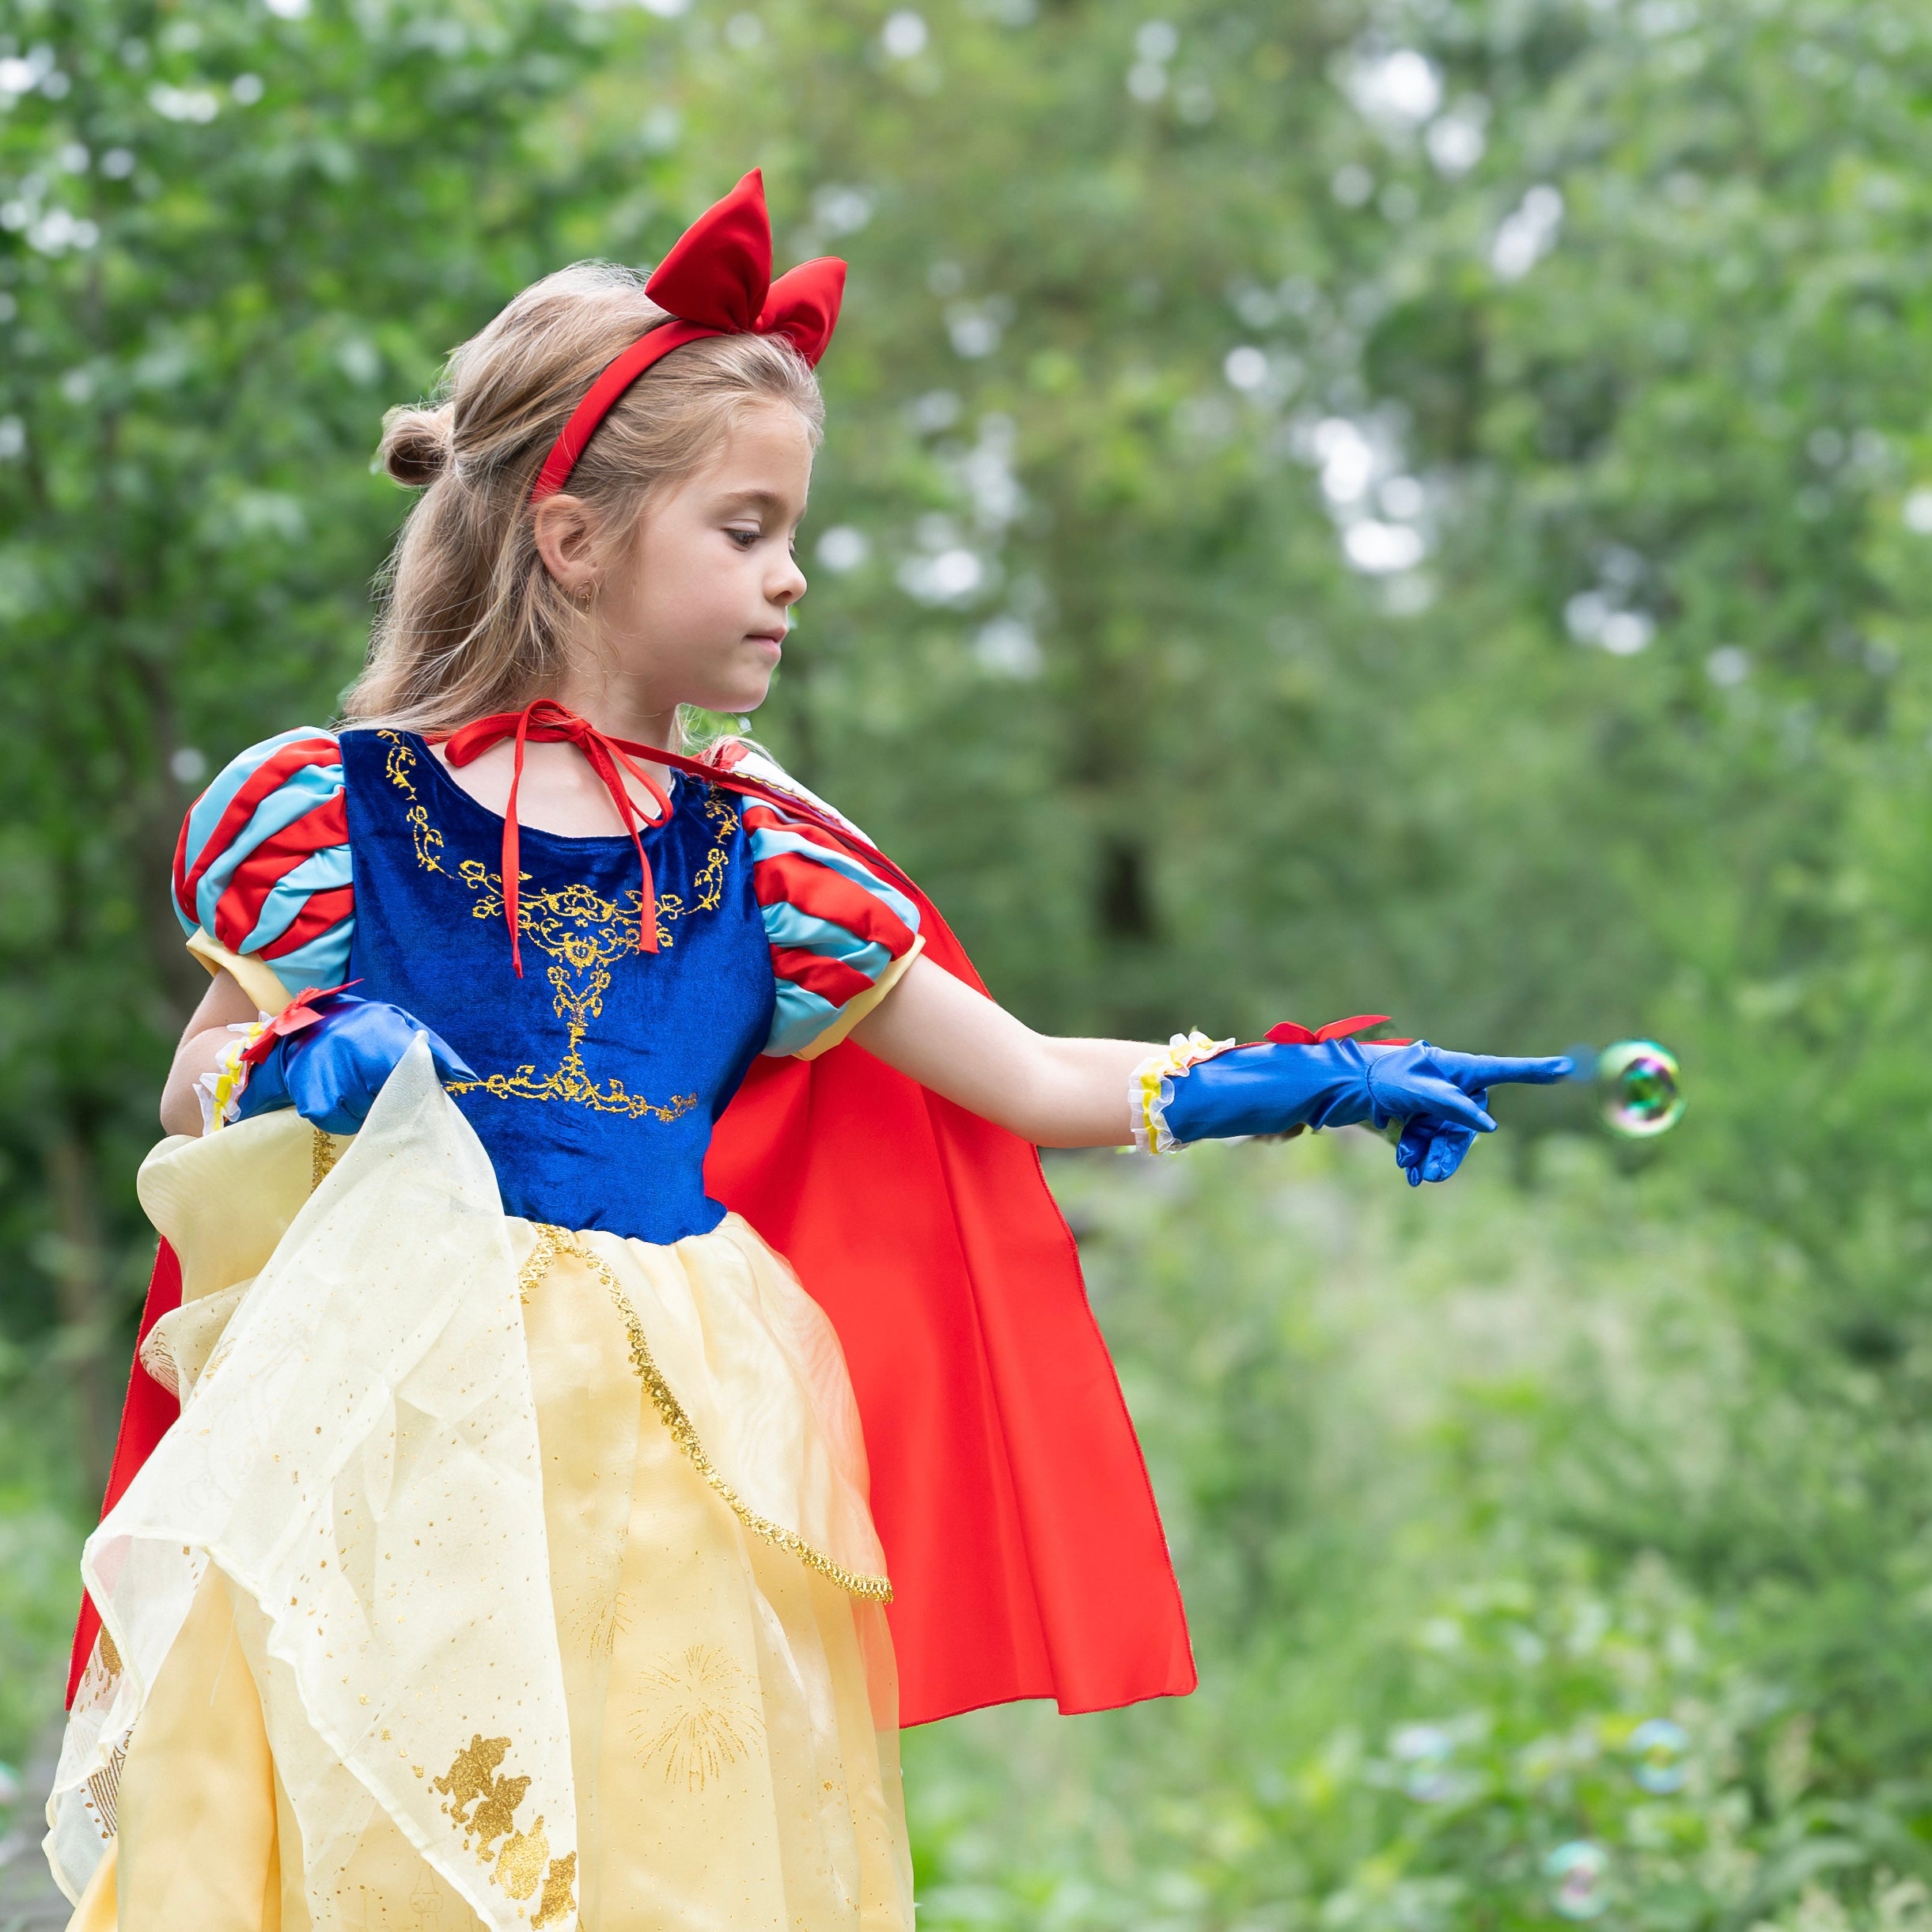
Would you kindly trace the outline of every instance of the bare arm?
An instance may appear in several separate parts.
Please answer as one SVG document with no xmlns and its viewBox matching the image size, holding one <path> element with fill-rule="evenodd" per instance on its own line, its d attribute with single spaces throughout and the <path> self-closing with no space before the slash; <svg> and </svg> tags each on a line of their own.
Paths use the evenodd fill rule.
<svg viewBox="0 0 1932 1932">
<path fill-rule="evenodd" d="M 169 1133 L 199 1137 L 202 1131 L 202 1114 L 194 1088 L 203 1074 L 214 1070 L 218 1054 L 234 1037 L 226 1029 L 231 1023 L 247 1023 L 256 1019 L 258 1009 L 229 972 L 217 972 L 209 989 L 191 1016 L 177 1048 L 159 1108 L 161 1124 Z"/>
<path fill-rule="evenodd" d="M 1040 1146 L 1070 1147 L 1120 1146 L 1130 1141 L 1127 1087 L 1132 1069 L 1157 1048 L 1146 1043 L 1043 1036 L 922 956 L 851 1036 L 869 1051 L 929 1089 Z M 163 1093 L 160 1119 L 167 1131 L 193 1136 L 201 1133 L 201 1109 L 194 1088 L 233 1038 L 227 1026 L 256 1019 L 257 1006 L 225 972 L 217 973 L 184 1032 Z"/>
<path fill-rule="evenodd" d="M 1112 1040 L 1044 1036 L 1034 1032 L 994 1002 L 922 955 L 876 1009 L 853 1029 L 852 1040 L 915 1082 L 1039 1146 L 1063 1147 L 1122 1146 L 1131 1139 L 1128 1085 L 1134 1068 L 1157 1048 L 1148 1044 Z"/>
</svg>

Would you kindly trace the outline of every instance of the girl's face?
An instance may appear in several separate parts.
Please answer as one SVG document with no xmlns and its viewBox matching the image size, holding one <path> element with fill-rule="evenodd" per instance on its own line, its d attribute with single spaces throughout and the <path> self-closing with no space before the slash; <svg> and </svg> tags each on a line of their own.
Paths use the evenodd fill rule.
<svg viewBox="0 0 1932 1932">
<path fill-rule="evenodd" d="M 646 509 L 633 540 L 598 583 L 596 605 L 600 656 L 608 670 L 633 683 L 648 709 L 666 711 L 683 703 L 716 711 L 750 711 L 763 702 L 781 657 L 791 608 L 808 587 L 794 554 L 796 532 L 805 510 L 813 455 L 809 436 L 795 411 L 776 403 L 754 404 L 741 412 L 709 464 Z"/>
</svg>

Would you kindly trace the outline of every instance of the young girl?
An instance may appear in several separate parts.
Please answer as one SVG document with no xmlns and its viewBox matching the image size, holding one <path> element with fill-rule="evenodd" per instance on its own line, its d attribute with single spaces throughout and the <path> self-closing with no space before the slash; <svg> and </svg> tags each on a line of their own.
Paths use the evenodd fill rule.
<svg viewBox="0 0 1932 1932">
<path fill-rule="evenodd" d="M 814 262 L 769 286 L 770 236 L 756 173 L 691 229 L 651 278 L 580 265 L 529 289 L 452 360 L 445 402 L 391 415 L 383 458 L 421 497 L 405 525 L 369 659 L 337 732 L 297 729 L 244 752 L 188 814 L 174 885 L 189 945 L 214 975 L 176 1057 L 141 1197 L 164 1237 L 108 1510 L 82 1561 L 89 1597 L 47 1851 L 86 1932 L 473 1926 L 910 1931 L 914 1906 L 895 1744 L 899 1725 L 1020 1695 L 1089 1710 L 1192 1688 L 1185 1628 L 1140 1457 L 1034 1152 L 1399 1122 L 1410 1182 L 1447 1179 L 1488 1118 L 1487 1085 L 1562 1077 L 1565 1061 L 1496 1061 L 1284 1025 L 1261 1044 L 1043 1039 L 991 1001 L 929 901 L 853 827 L 742 742 L 677 755 L 680 707 L 745 713 L 763 699 L 805 582 L 794 555 L 822 415 L 813 368 L 836 321 L 843 265 Z"/>
</svg>

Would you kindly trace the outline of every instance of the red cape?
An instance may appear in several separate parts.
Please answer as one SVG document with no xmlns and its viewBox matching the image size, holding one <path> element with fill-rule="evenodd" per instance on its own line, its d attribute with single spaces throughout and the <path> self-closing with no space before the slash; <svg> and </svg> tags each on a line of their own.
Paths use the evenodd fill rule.
<svg viewBox="0 0 1932 1932">
<path fill-rule="evenodd" d="M 112 1462 L 102 1506 L 103 1517 L 114 1506 L 180 1412 L 176 1397 L 149 1376 L 140 1359 L 139 1349 L 158 1319 L 181 1304 L 182 1280 L 178 1260 L 170 1244 L 163 1240 L 159 1244 L 142 1318 Z M 71 1655 L 66 1702 L 70 1708 L 100 1628 L 100 1618 L 89 1597 L 84 1593 Z"/>
<path fill-rule="evenodd" d="M 941 1099 L 847 1041 L 812 1062 L 760 1059 L 718 1124 L 706 1171 L 709 1188 L 787 1258 L 840 1335 L 864 1426 L 874 1516 L 895 1591 L 890 1616 L 906 1726 L 1015 1699 L 1051 1697 L 1068 1713 L 1191 1691 L 1196 1680 L 1180 1597 L 1144 1464 L 1104 1343 L 1088 1306 L 1074 1243 L 1028 1142 Z M 111 1508 L 179 1411 L 136 1360 L 104 1508 Z M 819 821 L 916 900 L 928 957 L 983 992 L 963 948 L 917 886 L 841 821 Z M 141 1331 L 180 1299 L 179 1263 L 162 1244 Z M 691 767 L 708 778 L 799 812 L 796 797 L 710 767 Z M 68 1688 L 70 1703 L 100 1623 L 85 1599 Z"/>
</svg>

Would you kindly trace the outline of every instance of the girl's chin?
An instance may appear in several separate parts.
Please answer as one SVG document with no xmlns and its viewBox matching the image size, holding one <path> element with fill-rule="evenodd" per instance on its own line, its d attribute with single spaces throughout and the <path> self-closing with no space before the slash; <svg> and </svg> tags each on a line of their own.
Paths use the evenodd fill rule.
<svg viewBox="0 0 1932 1932">
<path fill-rule="evenodd" d="M 699 708 L 722 716 L 747 715 L 760 707 L 768 695 L 769 680 L 756 688 L 741 688 L 736 694 L 720 693 L 688 700 Z"/>
</svg>

